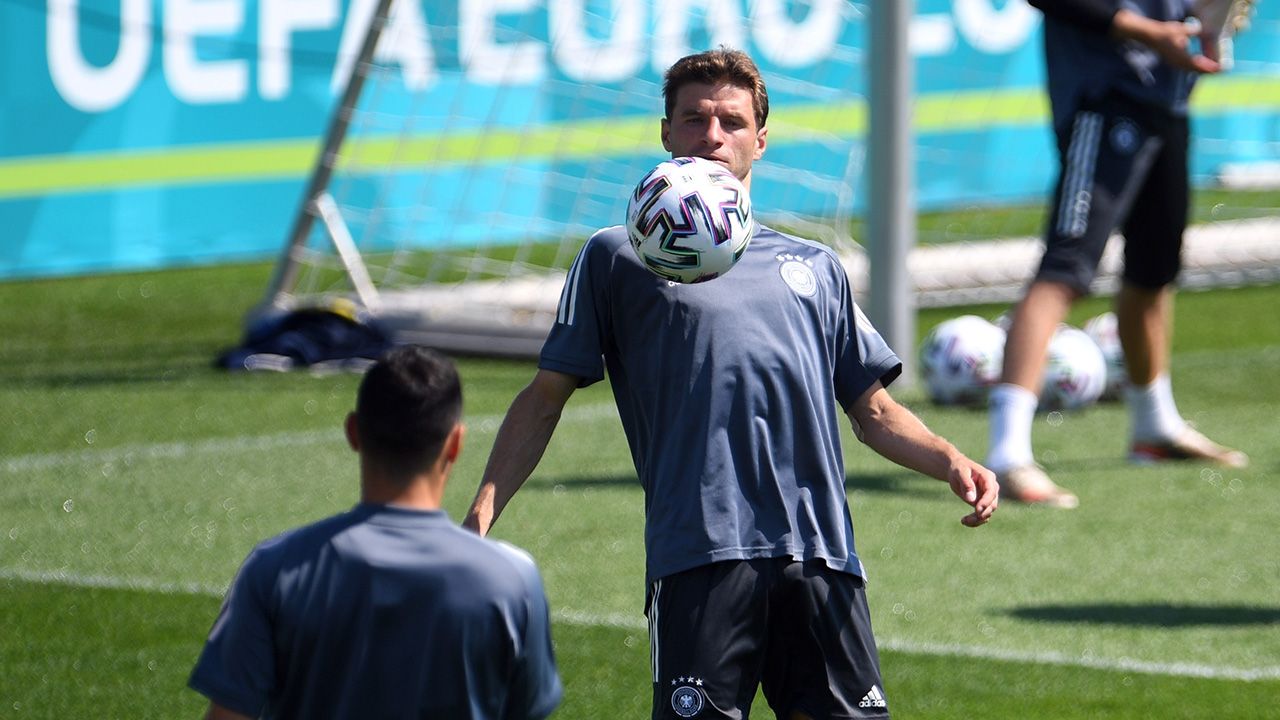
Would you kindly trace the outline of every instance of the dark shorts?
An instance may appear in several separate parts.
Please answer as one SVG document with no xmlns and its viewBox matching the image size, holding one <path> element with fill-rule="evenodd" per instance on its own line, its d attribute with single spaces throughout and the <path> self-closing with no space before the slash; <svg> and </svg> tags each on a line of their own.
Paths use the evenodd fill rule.
<svg viewBox="0 0 1280 720">
<path fill-rule="evenodd" d="M 1061 172 L 1054 192 L 1046 237 L 1046 249 L 1036 279 L 1063 282 L 1082 294 L 1088 294 L 1109 237 L 1118 227 L 1125 238 L 1123 280 L 1140 288 L 1157 289 L 1175 281 L 1181 266 L 1182 237 L 1186 226 L 1189 198 L 1187 155 L 1189 136 L 1187 119 L 1112 94 L 1082 104 L 1069 124 L 1057 129 Z"/>
<path fill-rule="evenodd" d="M 653 677 L 653 718 L 746 718 L 759 686 L 779 719 L 799 710 L 813 718 L 889 718 L 862 578 L 833 570 L 820 563 L 777 558 L 713 563 L 653 581 L 645 613 L 649 616 Z"/>
</svg>

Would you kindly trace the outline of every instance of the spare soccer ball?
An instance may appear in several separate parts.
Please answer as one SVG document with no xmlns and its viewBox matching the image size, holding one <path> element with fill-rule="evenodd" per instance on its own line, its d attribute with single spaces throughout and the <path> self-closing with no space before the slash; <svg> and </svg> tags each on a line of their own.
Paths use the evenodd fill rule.
<svg viewBox="0 0 1280 720">
<path fill-rule="evenodd" d="M 632 246 L 645 266 L 660 277 L 680 283 L 697 283 L 713 279 L 729 271 L 748 247 L 755 225 L 748 192 L 739 180 L 723 166 L 707 159 L 683 157 L 662 162 L 642 178 L 631 194 L 626 214 L 626 228 Z"/>
<path fill-rule="evenodd" d="M 1100 400 L 1115 400 L 1120 398 L 1124 387 L 1128 384 L 1128 379 L 1123 350 L 1118 336 L 1117 319 L 1113 312 L 1108 312 L 1091 319 L 1085 323 L 1083 330 L 1092 338 L 1102 351 L 1106 364 L 1106 381 Z"/>
<path fill-rule="evenodd" d="M 1064 324 L 1059 326 L 1049 344 L 1047 361 L 1039 404 L 1039 410 L 1073 410 L 1091 405 L 1100 398 L 1106 382 L 1106 362 L 1102 351 L 1089 335 L 1079 329 Z"/>
<path fill-rule="evenodd" d="M 991 388 L 999 382 L 1002 368 L 1005 331 L 985 319 L 975 315 L 963 315 L 943 322 L 931 329 L 921 344 L 920 355 L 921 372 L 931 399 L 938 404 L 984 404 Z"/>
</svg>

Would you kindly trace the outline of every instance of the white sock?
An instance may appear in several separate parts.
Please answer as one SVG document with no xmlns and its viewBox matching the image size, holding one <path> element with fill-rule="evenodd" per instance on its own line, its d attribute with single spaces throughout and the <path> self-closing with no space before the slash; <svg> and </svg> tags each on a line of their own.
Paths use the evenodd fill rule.
<svg viewBox="0 0 1280 720">
<path fill-rule="evenodd" d="M 1147 386 L 1128 386 L 1125 390 L 1125 396 L 1130 414 L 1133 441 L 1161 441 L 1173 439 L 1185 429 L 1185 422 L 1181 417 L 1176 407 L 1172 394 L 1170 377 L 1166 374 L 1161 374 Z"/>
<path fill-rule="evenodd" d="M 1018 385 L 1003 383 L 992 389 L 989 399 L 989 417 L 990 421 L 989 450 L 986 462 L 987 467 L 995 472 L 1000 473 L 1015 467 L 1032 464 L 1034 460 L 1031 443 L 1031 432 L 1038 401 L 1036 394 Z"/>
</svg>

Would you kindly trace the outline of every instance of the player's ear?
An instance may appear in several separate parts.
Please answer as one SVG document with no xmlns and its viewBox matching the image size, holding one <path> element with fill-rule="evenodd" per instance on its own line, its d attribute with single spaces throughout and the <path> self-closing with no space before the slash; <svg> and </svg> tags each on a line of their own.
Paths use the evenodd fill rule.
<svg viewBox="0 0 1280 720">
<path fill-rule="evenodd" d="M 767 138 L 768 128 L 764 127 L 757 130 L 756 145 L 753 160 L 757 160 L 761 159 L 767 146 Z"/>
<path fill-rule="evenodd" d="M 660 134 L 661 140 L 664 150 L 671 152 L 670 141 L 670 137 L 671 127 L 669 119 L 665 118 L 661 119 Z"/>
<path fill-rule="evenodd" d="M 359 432 L 356 414 L 354 411 L 347 415 L 344 425 L 345 434 L 349 445 L 356 452 L 360 452 L 360 443 Z"/>
<path fill-rule="evenodd" d="M 442 455 L 448 462 L 452 463 L 456 461 L 461 452 L 463 446 L 466 429 L 464 425 L 459 422 L 453 429 L 447 437 L 442 451 Z"/>
</svg>

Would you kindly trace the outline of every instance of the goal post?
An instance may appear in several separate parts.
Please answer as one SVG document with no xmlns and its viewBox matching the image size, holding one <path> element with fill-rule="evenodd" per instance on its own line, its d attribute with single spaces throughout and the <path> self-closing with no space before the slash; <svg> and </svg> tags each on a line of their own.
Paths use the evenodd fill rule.
<svg viewBox="0 0 1280 720">
<path fill-rule="evenodd" d="M 303 194 L 302 204 L 294 216 L 292 229 L 267 290 L 264 312 L 269 308 L 287 306 L 305 258 L 298 255 L 306 243 L 317 218 L 326 219 L 325 229 L 341 257 L 357 297 L 367 307 L 377 304 L 377 295 L 343 222 L 328 190 L 337 159 L 368 74 L 368 68 L 388 19 L 393 0 L 378 0 L 366 31 L 353 69 L 331 117 L 324 137 L 322 147 Z"/>
</svg>

